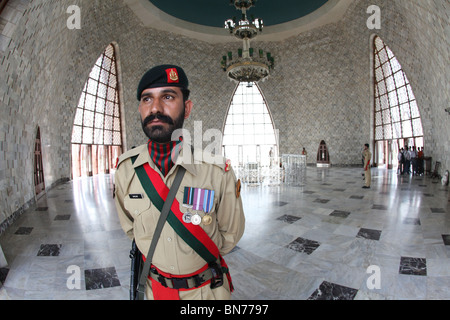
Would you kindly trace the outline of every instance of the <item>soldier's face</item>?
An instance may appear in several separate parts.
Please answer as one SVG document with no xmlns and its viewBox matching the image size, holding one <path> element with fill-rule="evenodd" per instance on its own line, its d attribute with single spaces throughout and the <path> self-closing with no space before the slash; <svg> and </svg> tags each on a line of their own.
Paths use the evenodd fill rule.
<svg viewBox="0 0 450 320">
<path fill-rule="evenodd" d="M 183 127 L 184 120 L 188 118 L 192 109 L 192 101 L 188 100 L 184 102 L 181 89 L 177 87 L 163 87 L 161 88 L 153 88 L 144 90 L 142 94 L 139 109 L 141 117 L 142 127 L 146 135 L 153 141 L 159 143 L 169 142 L 172 138 L 172 134 L 174 131 Z"/>
</svg>

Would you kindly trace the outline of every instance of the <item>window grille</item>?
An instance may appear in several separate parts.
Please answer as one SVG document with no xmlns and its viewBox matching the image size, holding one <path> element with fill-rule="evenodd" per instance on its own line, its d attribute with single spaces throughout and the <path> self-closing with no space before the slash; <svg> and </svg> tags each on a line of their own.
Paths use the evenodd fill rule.
<svg viewBox="0 0 450 320">
<path fill-rule="evenodd" d="M 263 96 L 257 84 L 253 83 L 240 83 L 237 87 L 230 106 L 224 129 L 223 147 L 226 158 L 232 159 L 233 167 L 242 166 L 248 163 L 257 163 L 262 166 L 269 165 L 272 157 L 276 157 L 278 152 L 275 130 L 271 116 Z"/>
<path fill-rule="evenodd" d="M 423 130 L 421 118 L 417 103 L 410 84 L 407 77 L 400 64 L 391 50 L 382 40 L 379 36 L 374 37 L 374 64 L 375 86 L 375 140 L 380 141 L 400 139 L 408 139 L 423 138 Z"/>
<path fill-rule="evenodd" d="M 116 59 L 114 47 L 110 44 L 96 62 L 85 85 L 79 101 L 73 127 L 72 144 L 118 146 L 122 146 L 122 141 L 119 100 L 119 96 Z"/>
</svg>

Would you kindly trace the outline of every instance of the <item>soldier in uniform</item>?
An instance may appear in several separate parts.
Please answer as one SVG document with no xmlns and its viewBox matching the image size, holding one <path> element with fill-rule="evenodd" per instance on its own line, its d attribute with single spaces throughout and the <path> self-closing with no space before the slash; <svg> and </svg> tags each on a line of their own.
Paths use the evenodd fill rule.
<svg viewBox="0 0 450 320">
<path fill-rule="evenodd" d="M 372 155 L 369 149 L 369 144 L 365 144 L 363 154 L 364 168 L 365 184 L 366 185 L 362 187 L 369 190 L 371 183 L 371 159 Z"/>
<path fill-rule="evenodd" d="M 195 150 L 183 142 L 183 137 L 177 137 L 172 142 L 172 134 L 183 127 L 184 120 L 188 118 L 193 108 L 193 102 L 189 99 L 188 80 L 182 68 L 174 65 L 162 65 L 151 69 L 143 77 L 138 87 L 137 96 L 143 130 L 150 140 L 145 144 L 129 151 L 120 157 L 115 175 L 115 201 L 122 228 L 130 239 L 134 239 L 139 249 L 145 256 L 149 250 L 161 209 L 158 203 L 158 195 L 162 200 L 171 186 L 180 167 L 184 167 L 186 171 L 171 208 L 173 214 L 164 225 L 153 256 L 151 269 L 145 291 L 147 299 L 162 300 L 179 299 L 183 300 L 210 299 L 225 300 L 230 299 L 233 288 L 230 274 L 223 257 L 233 249 L 244 233 L 245 221 L 240 193 L 240 181 L 237 181 L 229 162 L 220 157 L 220 161 L 206 161 L 202 150 Z M 212 263 L 204 260 L 211 256 L 218 261 Z M 216 281 L 222 271 L 222 281 Z"/>
</svg>

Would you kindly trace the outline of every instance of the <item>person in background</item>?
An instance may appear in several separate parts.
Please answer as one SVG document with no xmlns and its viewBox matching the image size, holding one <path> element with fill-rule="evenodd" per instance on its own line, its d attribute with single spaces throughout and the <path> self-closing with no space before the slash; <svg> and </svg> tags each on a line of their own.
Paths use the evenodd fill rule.
<svg viewBox="0 0 450 320">
<path fill-rule="evenodd" d="M 422 175 L 424 172 L 424 157 L 423 146 L 421 149 L 419 146 L 418 151 L 417 161 L 418 171 L 418 175 Z"/>
<path fill-rule="evenodd" d="M 305 155 L 306 157 L 307 153 L 307 152 L 305 148 L 303 146 L 302 155 Z"/>
<path fill-rule="evenodd" d="M 409 149 L 406 145 L 404 154 L 405 158 L 404 172 L 403 170 L 403 172 L 407 174 L 410 174 L 410 168 L 411 156 L 409 150 Z"/>
<path fill-rule="evenodd" d="M 369 144 L 365 144 L 363 153 L 364 163 L 364 170 L 365 182 L 365 186 L 362 187 L 365 189 L 369 189 L 371 185 L 371 159 L 372 155 L 369 149 Z"/>
<path fill-rule="evenodd" d="M 397 173 L 399 174 L 403 174 L 404 158 L 403 152 L 404 152 L 403 148 L 400 148 L 398 154 L 398 168 Z"/>
<path fill-rule="evenodd" d="M 410 152 L 411 157 L 412 173 L 414 175 L 418 174 L 417 173 L 417 155 L 416 148 L 417 147 L 413 146 Z"/>
</svg>

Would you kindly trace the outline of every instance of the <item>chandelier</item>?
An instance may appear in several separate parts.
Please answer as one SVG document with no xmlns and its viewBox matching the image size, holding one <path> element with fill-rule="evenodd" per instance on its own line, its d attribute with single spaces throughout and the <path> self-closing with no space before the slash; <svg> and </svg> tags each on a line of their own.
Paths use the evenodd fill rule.
<svg viewBox="0 0 450 320">
<path fill-rule="evenodd" d="M 235 6 L 237 10 L 242 11 L 242 18 L 238 21 L 234 18 L 225 21 L 225 28 L 229 30 L 230 34 L 243 41 L 243 49 L 238 49 L 236 57 L 230 50 L 222 59 L 221 64 L 222 68 L 230 79 L 239 82 L 258 82 L 266 79 L 270 74 L 270 70 L 274 69 L 274 59 L 269 51 L 266 53 L 261 49 L 256 50 L 250 46 L 250 40 L 254 39 L 262 32 L 264 27 L 263 20 L 255 17 L 251 16 L 250 20 L 246 12 L 254 6 L 257 0 L 230 0 L 231 4 Z"/>
</svg>

